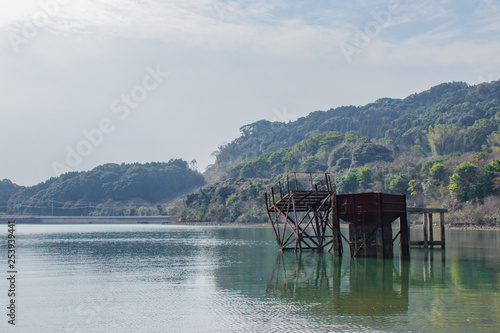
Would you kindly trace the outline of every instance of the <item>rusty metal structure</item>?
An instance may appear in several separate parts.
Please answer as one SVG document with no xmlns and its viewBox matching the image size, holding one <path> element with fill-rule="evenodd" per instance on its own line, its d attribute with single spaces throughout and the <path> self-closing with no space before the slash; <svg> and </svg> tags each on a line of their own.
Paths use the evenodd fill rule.
<svg viewBox="0 0 500 333">
<path fill-rule="evenodd" d="M 273 228 L 280 250 L 322 250 L 327 246 L 329 251 L 334 249 L 336 254 L 342 255 L 342 246 L 339 226 L 335 224 L 335 214 L 336 210 L 335 189 L 332 185 L 328 174 L 300 173 L 294 172 L 282 178 L 265 194 L 267 214 Z"/>
<path fill-rule="evenodd" d="M 326 249 L 338 256 L 343 256 L 343 240 L 349 245 L 351 257 L 393 257 L 393 243 L 399 236 L 400 244 L 400 255 L 404 258 L 409 257 L 409 232 L 406 211 L 406 199 L 403 194 L 367 193 L 337 194 L 328 173 L 312 173 L 294 172 L 285 175 L 265 193 L 266 211 L 280 250 L 293 250 L 298 251 L 307 250 L 322 251 Z M 341 232 L 341 221 L 349 224 L 349 239 Z M 395 237 L 392 236 L 392 223 L 398 219 L 400 228 Z"/>
<path fill-rule="evenodd" d="M 406 199 L 404 194 L 389 194 L 377 192 L 359 193 L 337 195 L 338 208 L 338 217 L 349 224 L 349 239 L 351 254 L 354 257 L 393 257 L 393 246 L 394 242 L 399 235 L 400 239 L 400 248 L 402 257 L 409 257 L 409 228 L 407 220 L 406 203 Z M 392 236 L 392 223 L 398 219 L 400 228 L 395 237 Z"/>
</svg>

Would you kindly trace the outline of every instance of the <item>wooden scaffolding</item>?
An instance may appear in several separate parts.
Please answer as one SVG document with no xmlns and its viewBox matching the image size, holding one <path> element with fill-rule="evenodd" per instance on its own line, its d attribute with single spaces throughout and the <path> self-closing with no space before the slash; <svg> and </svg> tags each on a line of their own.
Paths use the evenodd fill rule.
<svg viewBox="0 0 500 333">
<path fill-rule="evenodd" d="M 294 172 L 282 178 L 265 194 L 267 215 L 272 225 L 280 250 L 322 250 L 329 246 L 329 251 L 333 249 L 337 253 L 342 254 L 342 246 L 339 226 L 334 214 L 336 210 L 335 189 L 331 183 L 328 173 L 306 173 Z"/>
</svg>

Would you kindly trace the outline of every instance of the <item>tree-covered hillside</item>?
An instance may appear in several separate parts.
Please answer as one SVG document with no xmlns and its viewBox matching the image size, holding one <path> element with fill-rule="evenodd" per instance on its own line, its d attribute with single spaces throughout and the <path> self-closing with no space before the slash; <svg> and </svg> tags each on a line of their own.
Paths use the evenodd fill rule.
<svg viewBox="0 0 500 333">
<path fill-rule="evenodd" d="M 172 159 L 164 164 L 159 162 L 142 164 L 137 163 L 129 164 L 105 164 L 86 172 L 73 172 L 67 173 L 34 186 L 19 189 L 2 198 L 7 208 L 4 212 L 12 214 L 57 215 L 152 215 L 161 214 L 163 209 L 161 204 L 188 192 L 204 184 L 204 177 L 198 172 L 190 169 L 187 163 L 180 159 Z"/>
<path fill-rule="evenodd" d="M 500 82 L 496 81 L 475 86 L 470 86 L 462 82 L 444 83 L 421 93 L 411 95 L 403 99 L 382 98 L 364 106 L 348 106 L 322 111 L 317 111 L 290 123 L 271 122 L 263 120 L 242 127 L 240 137 L 228 144 L 222 145 L 216 153 L 216 165 L 229 165 L 249 160 L 263 153 L 276 151 L 280 148 L 290 147 L 302 140 L 327 131 L 337 131 L 343 133 L 353 131 L 369 138 L 396 145 L 420 145 L 424 152 L 435 155 L 444 155 L 454 152 L 482 151 L 485 146 L 498 145 L 499 138 L 490 134 L 498 130 L 498 117 L 500 117 Z"/>
<path fill-rule="evenodd" d="M 10 196 L 23 188 L 23 187 L 13 183 L 8 179 L 3 179 L 0 183 L 0 212 L 2 211 L 6 211 L 7 209 L 7 201 L 9 200 Z"/>
<path fill-rule="evenodd" d="M 445 83 L 402 99 L 383 98 L 364 106 L 346 106 L 324 111 L 316 111 L 293 122 L 283 123 L 262 120 L 242 127 L 240 137 L 222 146 L 215 152 L 216 162 L 203 175 L 190 169 L 186 161 L 173 159 L 165 163 L 105 164 L 87 172 L 71 172 L 30 187 L 20 187 L 7 180 L 0 182 L 0 213 L 14 214 L 55 215 L 143 215 L 162 214 L 167 207 L 169 214 L 176 214 L 181 221 L 244 222 L 266 222 L 263 194 L 283 173 L 294 171 L 313 171 L 330 172 L 339 193 L 377 191 L 407 194 L 408 204 L 451 208 L 448 220 L 454 222 L 471 222 L 477 224 L 498 224 L 500 217 L 500 82 L 484 83 L 473 87 L 461 82 Z M 187 194 L 185 201 L 166 207 L 166 203 Z M 209 180 L 209 184 L 196 190 L 205 183 L 204 176 Z"/>
<path fill-rule="evenodd" d="M 338 192 L 378 191 L 407 194 L 409 205 L 427 205 L 452 208 L 451 220 L 456 222 L 468 220 L 478 223 L 495 223 L 500 217 L 499 203 L 500 173 L 499 155 L 500 147 L 500 81 L 472 86 L 459 82 L 440 85 L 403 99 L 384 98 L 364 106 L 352 106 L 314 112 L 293 122 L 285 123 L 261 121 L 240 128 L 241 136 L 229 144 L 221 146 L 216 153 L 216 164 L 207 172 L 226 171 L 219 181 L 190 195 L 178 212 L 180 219 L 186 221 L 254 221 L 265 222 L 263 193 L 281 174 L 291 171 L 319 171 L 332 173 Z"/>
</svg>

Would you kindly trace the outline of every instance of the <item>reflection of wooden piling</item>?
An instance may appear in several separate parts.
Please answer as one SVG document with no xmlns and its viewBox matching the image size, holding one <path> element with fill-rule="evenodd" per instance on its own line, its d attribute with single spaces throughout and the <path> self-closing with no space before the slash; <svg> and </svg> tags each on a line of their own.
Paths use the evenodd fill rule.
<svg viewBox="0 0 500 333">
<path fill-rule="evenodd" d="M 429 245 L 432 249 L 433 247 L 434 238 L 433 235 L 433 222 L 432 213 L 430 213 L 429 215 L 428 213 L 429 221 Z"/>
<path fill-rule="evenodd" d="M 399 260 L 399 270 L 393 260 L 379 260 L 370 258 L 344 259 L 320 253 L 312 253 L 292 255 L 291 253 L 280 253 L 270 274 L 270 278 L 266 288 L 266 295 L 274 299 L 279 299 L 307 304 L 314 302 L 315 306 L 307 310 L 316 315 L 345 316 L 363 318 L 377 316 L 381 318 L 387 318 L 389 326 L 394 315 L 408 316 L 409 300 L 410 260 Z"/>
<path fill-rule="evenodd" d="M 424 243 L 424 247 L 427 248 L 428 246 L 428 215 L 424 213 L 423 218 L 423 231 Z"/>
<path fill-rule="evenodd" d="M 340 230 L 340 219 L 338 218 L 339 214 L 339 207 L 338 198 L 336 195 L 333 201 L 332 199 L 332 205 L 334 205 L 334 207 L 332 207 L 332 226 L 333 224 L 332 233 L 332 248 L 335 255 L 339 257 L 342 257 L 343 253 L 342 240 L 342 234 Z"/>
<path fill-rule="evenodd" d="M 425 248 L 432 248 L 435 246 L 440 246 L 443 250 L 445 247 L 445 213 L 449 210 L 441 208 L 425 208 L 414 207 L 410 208 L 406 208 L 408 213 L 419 214 L 423 214 L 423 240 L 414 241 L 410 241 L 410 246 L 422 246 Z M 434 240 L 434 232 L 433 213 L 440 213 L 440 220 L 439 224 L 440 230 L 440 240 L 438 241 Z"/>
<path fill-rule="evenodd" d="M 442 243 L 441 246 L 443 250 L 445 247 L 445 217 L 444 212 L 440 212 L 440 225 L 441 241 Z"/>
</svg>

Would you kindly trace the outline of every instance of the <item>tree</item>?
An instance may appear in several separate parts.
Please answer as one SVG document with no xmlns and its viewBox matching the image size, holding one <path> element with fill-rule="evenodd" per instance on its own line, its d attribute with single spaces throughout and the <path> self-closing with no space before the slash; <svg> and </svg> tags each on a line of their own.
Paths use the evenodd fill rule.
<svg viewBox="0 0 500 333">
<path fill-rule="evenodd" d="M 435 181 L 439 183 L 440 183 L 445 181 L 446 169 L 443 163 L 437 163 L 433 165 L 430 170 L 430 174 Z"/>
<path fill-rule="evenodd" d="M 444 155 L 451 152 L 455 151 L 454 147 L 454 143 L 458 132 L 455 125 L 444 125 L 440 124 L 433 127 L 431 126 L 429 127 L 427 137 L 433 153 L 435 155 Z"/>
<path fill-rule="evenodd" d="M 476 194 L 478 198 L 483 198 L 490 195 L 497 194 L 495 193 L 499 191 L 495 184 L 499 182 L 498 175 L 500 171 L 500 160 L 494 160 L 484 166 L 480 171 L 478 175 L 476 185 Z"/>
<path fill-rule="evenodd" d="M 364 164 L 379 160 L 386 161 L 392 160 L 391 155 L 391 151 L 385 147 L 381 145 L 375 144 L 369 141 L 369 138 L 363 137 L 357 140 L 356 144 L 352 150 L 352 162 L 354 166 L 360 166 Z"/>
<path fill-rule="evenodd" d="M 189 168 L 188 163 L 180 159 L 172 159 L 167 162 L 120 164 L 105 164 L 85 172 L 74 172 L 68 173 L 31 187 L 23 188 L 17 193 L 10 196 L 8 204 L 10 211 L 17 212 L 26 209 L 26 213 L 43 214 L 43 209 L 48 210 L 54 208 L 54 215 L 80 215 L 125 214 L 125 210 L 130 212 L 127 202 L 132 201 L 138 202 L 145 207 L 140 213 L 154 214 L 160 212 L 154 208 L 154 204 L 169 200 L 204 183 L 204 178 L 200 173 Z"/>
<path fill-rule="evenodd" d="M 405 174 L 397 174 L 395 175 L 390 177 L 388 182 L 387 187 L 391 192 L 396 193 L 403 193 L 408 194 L 409 190 L 408 188 L 410 180 L 410 179 L 409 175 Z"/>
<path fill-rule="evenodd" d="M 457 166 L 454 170 L 454 172 L 450 178 L 449 193 L 455 198 L 460 201 L 465 201 L 470 200 L 476 197 L 475 181 L 477 174 L 477 167 L 469 161 L 466 161 Z"/>
<path fill-rule="evenodd" d="M 421 184 L 418 184 L 415 179 L 413 179 L 408 182 L 408 190 L 412 196 L 416 195 L 423 190 Z"/>
<path fill-rule="evenodd" d="M 373 172 L 370 168 L 366 167 L 362 167 L 357 175 L 357 178 L 360 186 L 363 188 L 367 189 L 370 185 L 370 184 L 373 180 Z"/>
<path fill-rule="evenodd" d="M 339 185 L 338 183 L 338 187 L 339 193 L 352 193 L 357 191 L 358 189 L 359 184 L 357 176 L 357 170 L 353 168 L 345 178 L 341 179 Z"/>
</svg>

